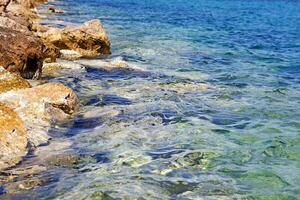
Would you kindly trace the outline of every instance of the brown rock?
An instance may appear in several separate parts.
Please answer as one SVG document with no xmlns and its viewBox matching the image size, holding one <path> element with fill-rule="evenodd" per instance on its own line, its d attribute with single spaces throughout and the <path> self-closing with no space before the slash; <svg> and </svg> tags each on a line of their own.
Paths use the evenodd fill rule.
<svg viewBox="0 0 300 200">
<path fill-rule="evenodd" d="M 0 16 L 0 26 L 12 29 L 13 30 L 19 31 L 22 32 L 29 32 L 29 31 L 28 27 L 25 26 L 8 17 L 6 17 Z"/>
<path fill-rule="evenodd" d="M 21 33 L 4 27 L 0 27 L 0 65 L 9 71 L 14 72 L 20 74 L 24 78 L 32 78 L 36 79 L 40 78 L 43 60 L 44 46 L 42 40 L 35 36 L 31 36 L 27 35 Z"/>
<path fill-rule="evenodd" d="M 0 0 L 0 13 L 4 12 L 6 9 L 6 8 L 10 2 L 12 0 Z"/>
<path fill-rule="evenodd" d="M 49 28 L 49 30 L 44 33 L 42 33 L 42 37 L 45 42 L 46 43 L 50 43 L 54 45 L 60 49 L 68 49 L 68 48 L 64 43 L 62 40 L 61 35 L 62 30 L 57 28 Z"/>
<path fill-rule="evenodd" d="M 7 91 L 20 89 L 29 88 L 30 86 L 29 82 L 19 76 L 15 74 L 13 74 L 5 70 L 4 68 L 0 67 L 0 93 L 7 92 Z"/>
<path fill-rule="evenodd" d="M 38 34 L 47 32 L 50 28 L 50 27 L 43 25 L 42 25 L 38 23 L 33 23 L 31 29 L 33 31 L 38 33 L 35 34 L 39 35 Z"/>
<path fill-rule="evenodd" d="M 73 90 L 65 86 L 61 83 L 55 83 L 53 82 L 26 89 L 16 91 L 12 91 L 0 94 L 0 100 L 15 110 L 19 115 L 24 122 L 29 142 L 34 146 L 37 146 L 43 143 L 47 142 L 48 138 L 47 134 L 48 130 L 53 123 L 62 121 L 68 119 L 70 115 L 74 112 L 77 107 L 79 103 L 78 97 L 76 95 Z"/>
<path fill-rule="evenodd" d="M 0 170 L 9 167 L 18 163 L 27 153 L 27 145 L 26 132 L 22 121 L 15 111 L 11 109 L 4 104 L 0 103 Z"/>
<path fill-rule="evenodd" d="M 45 59 L 44 61 L 49 63 L 50 62 L 55 62 L 57 57 L 58 58 L 59 58 L 61 54 L 59 48 L 54 45 L 53 44 L 48 42 L 44 42 L 45 48 L 43 55 L 43 56 Z"/>
<path fill-rule="evenodd" d="M 31 30 L 32 28 L 32 21 L 28 17 L 15 14 L 16 13 L 2 13 L 2 17 L 8 18 L 14 21 L 19 25 L 17 26 L 21 25 L 23 29 L 24 27 L 25 29 L 26 30 Z M 14 30 L 19 30 L 15 27 L 7 26 L 4 26 L 4 27 L 13 29 Z"/>
<path fill-rule="evenodd" d="M 81 54 L 85 56 L 94 56 L 105 55 L 110 54 L 110 43 L 107 35 L 100 21 L 101 20 L 95 19 L 97 20 L 92 20 L 84 23 L 83 25 L 77 26 L 68 26 L 64 29 L 63 30 L 61 34 L 61 37 L 65 45 L 70 49 L 78 51 Z"/>
<path fill-rule="evenodd" d="M 79 26 L 68 26 L 63 29 L 52 28 L 42 35 L 45 41 L 50 42 L 56 46 L 61 49 L 69 49 L 73 50 L 78 51 L 81 55 L 89 57 L 95 56 L 106 55 L 110 54 L 110 43 L 107 35 L 100 21 L 101 20 L 91 20 Z"/>
<path fill-rule="evenodd" d="M 33 1 L 25 0 L 11 0 L 7 6 L 6 7 L 5 11 L 8 13 L 13 13 L 14 15 L 18 15 L 29 18 L 30 19 L 36 19 L 38 18 L 37 13 L 32 10 L 32 9 L 34 6 L 34 5 Z"/>
</svg>

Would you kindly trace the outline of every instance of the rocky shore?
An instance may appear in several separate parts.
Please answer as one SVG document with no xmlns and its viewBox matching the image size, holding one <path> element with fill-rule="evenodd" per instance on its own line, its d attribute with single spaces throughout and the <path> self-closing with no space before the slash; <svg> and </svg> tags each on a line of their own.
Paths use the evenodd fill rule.
<svg viewBox="0 0 300 200">
<path fill-rule="evenodd" d="M 20 162 L 28 153 L 38 147 L 39 145 L 47 143 L 50 138 L 48 132 L 54 124 L 68 120 L 72 117 L 79 105 L 79 99 L 72 89 L 62 84 L 62 83 L 42 81 L 35 82 L 34 86 L 27 79 L 33 79 L 38 80 L 42 78 L 43 70 L 49 71 L 49 68 L 62 65 L 55 63 L 57 58 L 63 58 L 72 59 L 80 57 L 92 57 L 110 54 L 110 43 L 108 37 L 99 20 L 92 20 L 78 26 L 68 26 L 62 29 L 44 26 L 39 23 L 39 17 L 36 10 L 36 6 L 41 3 L 45 3 L 45 0 L 0 0 L 0 170 L 4 170 L 13 166 Z M 49 7 L 47 11 L 50 12 L 62 13 L 63 11 L 57 8 Z"/>
</svg>

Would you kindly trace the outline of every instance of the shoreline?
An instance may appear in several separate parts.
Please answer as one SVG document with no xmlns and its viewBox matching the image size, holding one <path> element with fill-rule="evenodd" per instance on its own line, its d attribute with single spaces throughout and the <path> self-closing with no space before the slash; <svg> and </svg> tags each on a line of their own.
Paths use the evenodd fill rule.
<svg viewBox="0 0 300 200">
<path fill-rule="evenodd" d="M 108 37 L 99 20 L 92 20 L 81 25 L 75 26 L 68 26 L 62 29 L 54 28 L 40 24 L 40 17 L 37 10 L 37 5 L 48 2 L 43 0 L 21 0 L 16 2 L 9 0 L 0 0 L 0 47 L 1 51 L 0 58 L 0 111 L 2 115 L 0 118 L 0 170 L 11 169 L 23 160 L 29 152 L 33 151 L 41 145 L 47 144 L 50 139 L 49 130 L 56 124 L 70 121 L 79 106 L 79 99 L 72 89 L 61 83 L 45 81 L 29 81 L 25 79 L 40 79 L 43 72 L 52 72 L 66 67 L 56 62 L 57 58 L 69 59 L 71 60 L 82 57 L 96 57 L 100 55 L 106 55 L 110 54 L 110 43 Z M 63 13 L 63 11 L 50 5 L 45 12 Z"/>
</svg>

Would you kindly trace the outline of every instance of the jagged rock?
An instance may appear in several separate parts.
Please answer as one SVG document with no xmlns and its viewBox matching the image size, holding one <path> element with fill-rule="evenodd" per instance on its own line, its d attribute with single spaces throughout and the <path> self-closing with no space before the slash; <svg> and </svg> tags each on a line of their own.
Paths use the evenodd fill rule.
<svg viewBox="0 0 300 200">
<path fill-rule="evenodd" d="M 43 56 L 45 59 L 44 61 L 49 63 L 50 62 L 55 62 L 57 57 L 58 59 L 61 55 L 59 48 L 58 48 L 54 45 L 52 43 L 44 42 L 45 48 L 43 55 Z"/>
<path fill-rule="evenodd" d="M 44 41 L 50 43 L 51 43 L 60 49 L 67 49 L 68 47 L 64 44 L 62 40 L 61 35 L 62 30 L 57 28 L 52 28 L 52 27 L 47 30 L 49 31 L 47 31 L 41 35 Z"/>
<path fill-rule="evenodd" d="M 50 31 L 50 27 L 43 25 L 42 25 L 38 23 L 33 23 L 31 29 L 31 30 L 35 32 L 36 35 L 41 36 L 43 32 L 44 33 L 48 31 L 49 29 Z"/>
<path fill-rule="evenodd" d="M 47 134 L 48 130 L 51 126 L 54 123 L 63 121 L 69 118 L 71 114 L 75 111 L 79 103 L 78 97 L 76 95 L 73 90 L 67 87 L 61 83 L 56 83 L 48 83 L 31 88 L 15 91 L 11 91 L 4 93 L 0 94 L 0 100 L 12 108 L 18 113 L 20 117 L 24 122 L 25 127 L 27 131 L 27 136 L 29 141 L 33 146 L 37 146 L 48 141 L 49 138 Z"/>
<path fill-rule="evenodd" d="M 77 26 L 68 26 L 64 28 L 61 34 L 61 37 L 65 45 L 71 49 L 78 51 L 80 53 L 85 56 L 94 56 L 105 55 L 110 54 L 110 43 L 107 35 L 100 21 L 101 20 L 95 19 L 97 20 L 92 20 L 84 23 L 83 25 Z"/>
<path fill-rule="evenodd" d="M 10 2 L 12 0 L 0 0 L 0 13 L 3 13 L 6 9 L 6 8 Z"/>
<path fill-rule="evenodd" d="M 29 31 L 28 27 L 25 26 L 12 19 L 8 17 L 0 16 L 0 26 L 8 28 L 12 28 L 10 29 L 15 30 L 17 31 L 29 33 Z"/>
<path fill-rule="evenodd" d="M 0 93 L 7 92 L 7 91 L 20 89 L 29 88 L 30 86 L 29 82 L 19 76 L 15 74 L 13 74 L 9 72 L 2 67 L 0 67 Z"/>
<path fill-rule="evenodd" d="M 20 74 L 24 78 L 32 78 L 37 79 L 41 76 L 42 70 L 41 72 L 43 60 L 44 46 L 42 40 L 35 36 L 30 36 L 4 27 L 0 27 L 0 65 L 9 71 L 14 72 Z"/>
<path fill-rule="evenodd" d="M 52 28 L 42 35 L 45 41 L 50 42 L 56 46 L 61 49 L 69 49 L 74 50 L 80 53 L 81 55 L 89 57 L 94 56 L 106 55 L 110 54 L 110 43 L 107 35 L 100 21 L 101 20 L 91 20 L 79 26 L 68 26 L 63 29 Z"/>
<path fill-rule="evenodd" d="M 9 4 L 7 6 L 5 10 L 8 13 L 13 13 L 15 15 L 20 15 L 28 18 L 29 19 L 37 19 L 37 14 L 30 9 L 34 6 L 32 5 L 31 5 L 29 1 L 23 0 L 11 0 Z"/>
<path fill-rule="evenodd" d="M 0 170 L 9 167 L 18 163 L 27 153 L 27 145 L 26 132 L 22 121 L 15 111 L 0 102 Z"/>
<path fill-rule="evenodd" d="M 20 24 L 21 26 L 21 28 L 25 29 L 27 35 L 28 34 L 33 34 L 27 30 L 32 30 L 32 26 L 33 24 L 32 20 L 28 17 L 16 14 L 17 13 L 1 13 L 1 15 L 3 18 L 7 18 L 14 21 L 20 28 Z M 20 31 L 21 30 L 20 29 L 12 26 L 5 26 L 3 27 L 14 29 L 12 30 L 16 30 Z M 22 33 L 23 32 L 25 31 L 21 31 Z M 13 25 L 12 23 L 11 25 Z"/>
</svg>

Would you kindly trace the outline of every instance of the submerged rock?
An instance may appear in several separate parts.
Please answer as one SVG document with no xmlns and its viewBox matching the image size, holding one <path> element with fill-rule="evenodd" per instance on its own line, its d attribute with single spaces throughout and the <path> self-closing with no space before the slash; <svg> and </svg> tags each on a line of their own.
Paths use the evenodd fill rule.
<svg viewBox="0 0 300 200">
<path fill-rule="evenodd" d="M 26 35 L 17 31 L 14 31 L 8 28 L 0 27 L 0 64 L 6 69 L 11 72 L 19 73 L 23 78 L 32 78 L 36 79 L 40 78 L 42 72 L 43 54 L 44 46 L 42 41 L 37 37 L 30 35 Z"/>
<path fill-rule="evenodd" d="M 66 167 L 75 165 L 81 162 L 83 158 L 77 155 L 73 154 L 68 154 L 70 155 L 57 155 L 49 157 L 46 158 L 45 162 L 47 165 L 48 166 L 62 166 Z"/>
<path fill-rule="evenodd" d="M 2 67 L 0 67 L 0 93 L 7 92 L 7 91 L 20 89 L 29 88 L 30 86 L 29 82 L 19 76 L 15 74 L 13 74 L 9 72 Z"/>
<path fill-rule="evenodd" d="M 98 192 L 95 192 L 90 195 L 86 198 L 84 199 L 87 200 L 113 200 L 113 198 L 107 194 L 101 191 L 96 191 Z"/>
<path fill-rule="evenodd" d="M 108 71 L 120 70 L 133 71 L 146 72 L 146 70 L 144 69 L 122 60 L 122 58 L 116 58 L 111 60 L 93 59 L 81 59 L 76 61 L 76 63 L 79 63 L 84 65 L 89 66 L 93 68 L 96 68 Z"/>
<path fill-rule="evenodd" d="M 15 111 L 11 109 L 4 104 L 0 103 L 0 170 L 11 166 L 16 164 L 21 161 L 22 157 L 27 154 L 27 145 L 26 132 L 22 121 Z"/>
<path fill-rule="evenodd" d="M 6 184 L 5 191 L 6 193 L 11 194 L 18 194 L 23 192 L 27 190 L 30 190 L 37 187 L 45 184 L 50 181 L 48 177 L 43 178 L 45 177 L 39 178 L 41 177 L 28 177 L 28 178 L 16 182 L 12 182 L 7 185 Z"/>
<path fill-rule="evenodd" d="M 5 93 L 0 94 L 0 100 L 8 105 L 16 111 L 25 123 L 25 127 L 27 131 L 27 136 L 30 142 L 33 146 L 37 146 L 48 141 L 49 137 L 47 134 L 49 128 L 53 123 L 63 121 L 69 118 L 70 115 L 74 112 L 77 107 L 79 103 L 78 97 L 76 95 L 73 90 L 67 87 L 60 83 L 49 83 L 31 88 L 16 91 L 12 91 Z"/>
<path fill-rule="evenodd" d="M 46 32 L 42 34 L 44 40 L 53 44 L 61 49 L 69 49 L 74 50 L 80 53 L 81 55 L 90 57 L 95 56 L 106 55 L 110 54 L 110 43 L 107 35 L 100 21 L 101 20 L 91 20 L 79 26 L 68 26 L 63 29 L 51 28 Z"/>
<path fill-rule="evenodd" d="M 63 70 L 69 72 L 82 72 L 86 70 L 84 66 L 70 61 L 59 60 L 58 62 L 48 63 L 44 63 L 43 66 L 43 75 L 50 76 L 55 76 L 59 75 L 59 71 L 60 72 Z"/>
<path fill-rule="evenodd" d="M 210 87 L 209 85 L 204 83 L 200 83 L 179 82 L 165 83 L 159 85 L 161 88 L 169 90 L 173 90 L 179 93 L 196 92 L 206 91 L 211 88 Z"/>
</svg>

